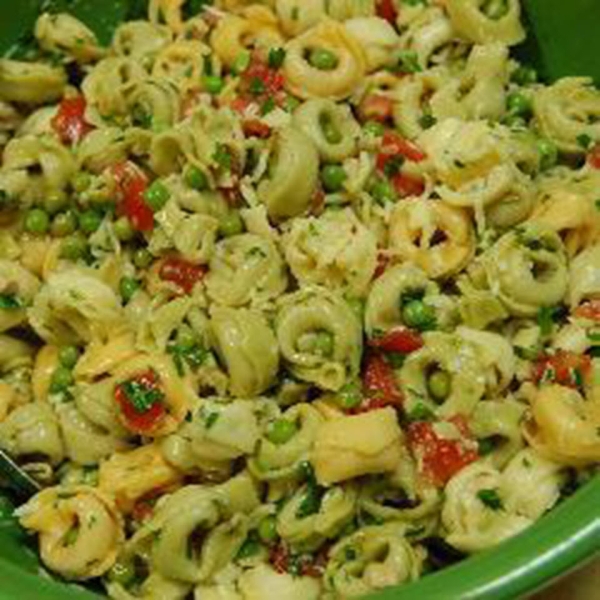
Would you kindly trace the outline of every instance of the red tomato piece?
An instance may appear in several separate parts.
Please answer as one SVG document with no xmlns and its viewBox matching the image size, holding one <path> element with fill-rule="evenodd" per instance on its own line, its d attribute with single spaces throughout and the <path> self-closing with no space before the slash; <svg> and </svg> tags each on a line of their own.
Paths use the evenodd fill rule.
<svg viewBox="0 0 600 600">
<path fill-rule="evenodd" d="M 600 144 L 596 144 L 590 151 L 587 158 L 589 164 L 595 169 L 600 169 Z"/>
<path fill-rule="evenodd" d="M 80 142 L 94 127 L 85 121 L 86 99 L 81 95 L 75 97 L 63 99 L 59 106 L 58 111 L 51 121 L 51 125 L 54 130 L 59 136 L 62 142 L 66 144 L 74 144 Z"/>
<path fill-rule="evenodd" d="M 250 99 L 243 97 L 236 97 L 230 104 L 230 108 L 235 111 L 241 113 L 248 109 L 253 103 Z"/>
<path fill-rule="evenodd" d="M 305 576 L 317 578 L 321 578 L 324 573 L 328 558 L 329 548 L 326 547 L 322 550 L 314 557 L 308 554 L 293 557 L 288 547 L 285 543 L 280 543 L 270 549 L 269 560 L 275 571 L 282 573 L 288 573 L 292 572 L 296 576 Z"/>
<path fill-rule="evenodd" d="M 381 154 L 388 157 L 399 155 L 412 162 L 421 162 L 426 158 L 426 154 L 413 143 L 405 139 L 398 134 L 392 131 L 386 131 L 383 137 L 381 150 Z"/>
<path fill-rule="evenodd" d="M 252 62 L 242 75 L 243 87 L 250 91 L 254 82 L 259 81 L 262 83 L 263 91 L 255 96 L 270 96 L 275 95 L 284 88 L 285 80 L 281 72 L 270 68 L 259 56 L 255 55 Z"/>
<path fill-rule="evenodd" d="M 121 202 L 120 211 L 126 215 L 130 221 L 134 229 L 141 231 L 151 231 L 154 226 L 154 215 L 151 209 L 146 204 L 144 200 L 144 193 L 148 185 L 148 181 L 146 176 L 141 169 L 128 160 L 127 162 L 119 163 L 112 167 L 112 173 L 116 183 Z"/>
<path fill-rule="evenodd" d="M 367 400 L 364 406 L 360 407 L 358 412 L 362 412 L 389 405 L 397 406 L 401 406 L 403 401 L 403 397 L 397 385 L 394 372 L 392 368 L 380 353 L 374 352 L 367 355 L 363 372 L 363 390 Z"/>
<path fill-rule="evenodd" d="M 395 352 L 404 354 L 408 354 L 418 350 L 423 347 L 424 342 L 420 333 L 414 330 L 400 326 L 389 331 L 383 336 L 374 338 L 369 341 L 369 345 L 387 352 Z"/>
<path fill-rule="evenodd" d="M 116 386 L 114 393 L 115 398 L 120 408 L 126 427 L 135 433 L 144 434 L 152 432 L 162 421 L 167 413 L 163 401 L 164 395 L 160 389 L 159 377 L 154 370 L 148 370 Z M 132 396 L 131 387 L 136 389 L 137 398 Z"/>
<path fill-rule="evenodd" d="M 378 0 L 376 3 L 376 8 L 377 16 L 386 20 L 391 24 L 395 25 L 397 20 L 398 12 L 394 3 L 394 0 Z"/>
<path fill-rule="evenodd" d="M 384 123 L 388 121 L 392 118 L 394 104 L 392 100 L 388 97 L 376 94 L 370 94 L 361 103 L 359 109 L 360 116 L 366 121 L 370 120 Z"/>
<path fill-rule="evenodd" d="M 194 286 L 203 278 L 207 271 L 206 265 L 197 265 L 181 258 L 175 257 L 167 257 L 162 263 L 159 270 L 159 276 L 162 280 L 171 282 L 178 286 L 186 294 L 190 294 L 193 290 Z"/>
<path fill-rule="evenodd" d="M 422 178 L 406 174 L 400 173 L 393 177 L 392 182 L 396 191 L 400 197 L 420 196 L 425 191 L 425 183 Z"/>
<path fill-rule="evenodd" d="M 532 374 L 533 380 L 537 383 L 547 381 L 574 388 L 580 388 L 588 381 L 591 375 L 592 365 L 590 356 L 585 355 L 581 355 L 571 352 L 562 350 L 551 356 L 545 356 L 541 358 L 533 365 Z"/>
<path fill-rule="evenodd" d="M 287 573 L 289 564 L 289 551 L 286 546 L 281 543 L 271 548 L 269 557 L 269 561 L 275 570 L 279 573 Z"/>
<path fill-rule="evenodd" d="M 262 122 L 258 119 L 251 119 L 243 122 L 243 131 L 246 137 L 257 137 L 263 139 L 268 138 L 271 134 L 271 130 L 270 126 Z"/>
<path fill-rule="evenodd" d="M 408 428 L 408 439 L 410 447 L 418 462 L 423 476 L 437 486 L 442 487 L 460 470 L 476 460 L 479 456 L 476 448 L 476 444 L 469 432 L 464 417 L 455 417 L 449 420 L 457 427 L 462 437 L 449 439 L 445 438 L 438 434 L 433 423 L 423 421 L 410 424 Z"/>
<path fill-rule="evenodd" d="M 373 278 L 376 279 L 380 277 L 386 270 L 390 262 L 390 258 L 386 255 L 384 253 L 380 252 L 377 257 L 377 263 Z"/>
<path fill-rule="evenodd" d="M 575 309 L 573 314 L 577 317 L 583 318 L 596 321 L 600 321 L 600 300 L 596 300 L 598 299 L 586 302 Z"/>
</svg>

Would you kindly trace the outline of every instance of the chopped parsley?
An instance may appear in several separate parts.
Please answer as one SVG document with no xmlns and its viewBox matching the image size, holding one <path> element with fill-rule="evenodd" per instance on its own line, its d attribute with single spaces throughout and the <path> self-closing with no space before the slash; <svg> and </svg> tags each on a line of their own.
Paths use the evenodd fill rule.
<svg viewBox="0 0 600 600">
<path fill-rule="evenodd" d="M 254 95 L 260 95 L 266 93 L 266 86 L 263 80 L 257 77 L 253 77 L 250 81 L 249 86 L 249 92 Z"/>
<path fill-rule="evenodd" d="M 497 490 L 491 489 L 482 489 L 477 492 L 478 498 L 484 505 L 493 510 L 500 510 L 503 508 L 503 504 L 498 494 Z"/>
<path fill-rule="evenodd" d="M 277 69 L 282 66 L 286 56 L 286 50 L 280 47 L 278 48 L 272 48 L 269 52 L 268 59 L 268 63 L 269 67 L 273 69 Z"/>
<path fill-rule="evenodd" d="M 0 294 L 0 309 L 12 310 L 21 308 L 23 306 L 21 301 L 13 294 Z"/>
<path fill-rule="evenodd" d="M 210 412 L 204 416 L 205 425 L 206 429 L 210 429 L 215 425 L 221 415 L 217 412 Z"/>
<path fill-rule="evenodd" d="M 413 409 L 408 412 L 406 416 L 409 422 L 427 421 L 431 421 L 435 419 L 435 414 L 432 409 L 427 406 L 422 402 L 418 402 Z"/>
<path fill-rule="evenodd" d="M 592 138 L 588 135 L 586 134 L 582 134 L 578 136 L 577 137 L 577 142 L 581 147 L 585 149 L 589 149 L 593 142 Z"/>
<path fill-rule="evenodd" d="M 123 383 L 119 386 L 137 413 L 142 414 L 150 410 L 154 405 L 163 401 L 165 396 L 161 390 L 154 387 L 145 382 L 133 379 Z"/>
<path fill-rule="evenodd" d="M 396 64 L 392 67 L 392 71 L 396 73 L 407 74 L 421 72 L 422 68 L 419 63 L 417 53 L 413 51 L 403 50 L 397 56 Z"/>
<path fill-rule="evenodd" d="M 196 343 L 192 345 L 172 344 L 167 347 L 167 352 L 172 355 L 175 366 L 179 375 L 183 376 L 185 372 L 185 367 L 186 363 L 192 370 L 195 370 L 205 362 L 210 354 L 208 350 L 205 349 L 203 345 L 199 343 Z"/>
<path fill-rule="evenodd" d="M 233 157 L 228 147 L 224 144 L 219 143 L 213 155 L 213 159 L 219 167 L 224 169 L 228 171 L 231 170 L 233 162 Z"/>
</svg>

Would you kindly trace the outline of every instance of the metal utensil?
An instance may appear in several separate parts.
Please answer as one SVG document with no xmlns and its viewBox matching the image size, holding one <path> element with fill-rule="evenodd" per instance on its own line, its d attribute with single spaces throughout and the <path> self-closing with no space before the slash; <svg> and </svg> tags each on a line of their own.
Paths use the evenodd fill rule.
<svg viewBox="0 0 600 600">
<path fill-rule="evenodd" d="M 6 488 L 13 494 L 18 501 L 24 502 L 41 490 L 40 484 L 21 468 L 5 451 L 0 449 L 0 488 Z"/>
</svg>

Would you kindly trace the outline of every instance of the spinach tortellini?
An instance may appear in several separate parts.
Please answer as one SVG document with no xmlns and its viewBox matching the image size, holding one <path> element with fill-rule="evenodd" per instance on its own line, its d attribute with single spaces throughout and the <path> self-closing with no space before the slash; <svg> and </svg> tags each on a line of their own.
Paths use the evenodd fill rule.
<svg viewBox="0 0 600 600">
<path fill-rule="evenodd" d="M 312 382 L 325 389 L 337 390 L 358 373 L 362 344 L 360 324 L 352 310 L 341 296 L 324 288 L 314 287 L 303 290 L 282 298 L 276 320 L 276 332 L 283 360 L 292 373 L 303 380 Z"/>
</svg>

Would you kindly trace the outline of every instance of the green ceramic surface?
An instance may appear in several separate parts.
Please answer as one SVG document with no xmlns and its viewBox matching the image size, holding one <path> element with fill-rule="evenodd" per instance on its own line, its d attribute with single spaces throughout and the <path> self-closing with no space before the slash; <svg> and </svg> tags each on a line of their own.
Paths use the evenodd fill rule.
<svg viewBox="0 0 600 600">
<path fill-rule="evenodd" d="M 415 584 L 390 589 L 371 597 L 380 600 L 512 600 L 535 590 L 600 553 L 600 475 L 525 532 L 492 550 L 468 559 L 460 564 L 424 578 Z M 520 55 L 537 68 L 544 78 L 551 79 L 566 75 L 590 75 L 600 84 L 600 37 L 597 32 L 600 24 L 600 0 L 524 0 L 530 37 L 519 51 Z M 13 519 L 0 517 L 0 600 L 93 600 L 97 595 L 78 586 L 61 583 L 41 574 L 32 542 L 18 527 Z M 0 0 L 0 53 L 6 52 L 16 44 L 26 39 L 41 5 L 72 12 L 93 28 L 104 43 L 108 41 L 115 27 L 120 21 L 143 14 L 145 0 Z M 189 0 L 196 8 L 203 0 Z"/>
</svg>

